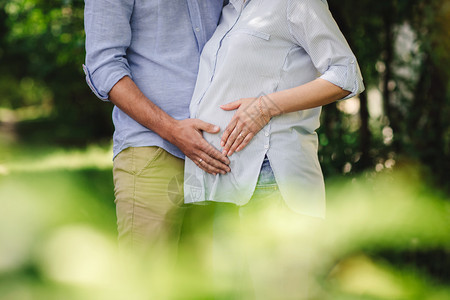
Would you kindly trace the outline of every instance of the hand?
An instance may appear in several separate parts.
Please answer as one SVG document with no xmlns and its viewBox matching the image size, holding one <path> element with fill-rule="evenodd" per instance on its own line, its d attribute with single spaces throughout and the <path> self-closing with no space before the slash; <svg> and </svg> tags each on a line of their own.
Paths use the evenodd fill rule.
<svg viewBox="0 0 450 300">
<path fill-rule="evenodd" d="M 229 166 L 230 160 L 218 150 L 211 145 L 203 138 L 202 131 L 210 133 L 218 133 L 220 129 L 219 127 L 205 122 L 198 119 L 186 119 L 179 121 L 175 121 L 171 129 L 170 139 L 168 138 L 169 142 L 175 145 L 200 168 L 209 173 L 215 175 L 219 173 L 224 175 L 231 170 Z"/>
<path fill-rule="evenodd" d="M 221 141 L 221 145 L 223 148 L 222 154 L 230 156 L 235 152 L 241 151 L 251 140 L 270 120 L 270 116 L 264 113 L 262 110 L 261 98 L 245 98 L 221 106 L 222 109 L 228 111 L 237 110 L 235 114 L 223 133 Z"/>
</svg>

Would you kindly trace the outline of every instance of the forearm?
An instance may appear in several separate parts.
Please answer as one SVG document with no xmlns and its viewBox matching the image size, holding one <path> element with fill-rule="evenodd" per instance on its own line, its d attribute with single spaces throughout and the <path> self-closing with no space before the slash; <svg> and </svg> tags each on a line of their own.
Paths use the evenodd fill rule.
<svg viewBox="0 0 450 300">
<path fill-rule="evenodd" d="M 269 116 L 273 117 L 281 114 L 313 108 L 328 104 L 345 97 L 351 93 L 325 80 L 319 78 L 310 82 L 297 87 L 270 94 L 263 98 L 264 104 L 263 108 L 264 108 Z"/>
<path fill-rule="evenodd" d="M 109 100 L 137 122 L 158 134 L 163 138 L 170 141 L 171 139 L 171 129 L 175 127 L 176 120 L 170 116 L 151 101 L 143 94 L 130 77 L 125 76 L 114 85 L 109 94 Z"/>
</svg>

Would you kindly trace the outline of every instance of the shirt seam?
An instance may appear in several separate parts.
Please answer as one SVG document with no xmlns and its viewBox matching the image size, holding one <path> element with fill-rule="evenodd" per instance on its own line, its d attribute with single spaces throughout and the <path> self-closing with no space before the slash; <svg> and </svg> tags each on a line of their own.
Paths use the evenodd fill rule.
<svg viewBox="0 0 450 300">
<path fill-rule="evenodd" d="M 132 206 L 131 223 L 131 249 L 133 249 L 135 245 L 134 238 L 134 229 L 135 213 L 136 193 L 136 182 L 137 176 L 135 173 L 134 153 L 134 148 L 132 148 L 132 156 L 133 176 L 133 202 Z"/>
<path fill-rule="evenodd" d="M 280 71 L 277 82 L 274 89 L 274 92 L 278 91 L 278 88 L 282 79 L 285 67 L 286 66 L 289 55 L 294 49 L 298 47 L 298 46 L 294 44 L 290 47 L 285 55 L 285 57 L 282 65 Z"/>
<path fill-rule="evenodd" d="M 293 42 L 299 44 L 297 45 L 305 49 L 306 52 L 306 44 L 305 39 L 304 41 L 302 36 L 302 41 L 298 41 L 294 34 L 293 35 L 292 24 L 291 26 L 292 21 L 290 20 L 289 13 L 289 9 L 291 6 L 292 0 L 288 0 L 288 2 L 286 6 L 286 19 L 289 33 Z"/>
</svg>

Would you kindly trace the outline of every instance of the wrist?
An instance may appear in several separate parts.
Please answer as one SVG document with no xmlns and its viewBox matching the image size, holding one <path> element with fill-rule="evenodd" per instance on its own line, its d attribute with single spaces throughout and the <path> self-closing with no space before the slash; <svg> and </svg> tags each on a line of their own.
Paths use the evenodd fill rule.
<svg viewBox="0 0 450 300">
<path fill-rule="evenodd" d="M 179 124 L 180 121 L 170 117 L 169 118 L 163 121 L 162 123 L 161 129 L 158 133 L 162 138 L 168 141 L 173 144 L 175 144 L 175 135 L 174 133 L 180 131 L 178 130 Z"/>
<path fill-rule="evenodd" d="M 280 107 L 278 106 L 277 101 L 277 96 L 274 94 L 270 94 L 268 95 L 262 96 L 260 97 L 261 105 L 260 103 L 261 110 L 261 114 L 263 114 L 268 117 L 267 118 L 271 119 L 271 118 L 282 114 L 283 113 Z"/>
<path fill-rule="evenodd" d="M 266 105 L 267 101 L 264 101 L 264 98 L 265 97 L 261 96 L 257 99 L 257 104 L 260 115 L 266 124 L 270 122 L 271 116 L 269 110 Z M 264 105 L 263 103 L 264 102 Z"/>
</svg>

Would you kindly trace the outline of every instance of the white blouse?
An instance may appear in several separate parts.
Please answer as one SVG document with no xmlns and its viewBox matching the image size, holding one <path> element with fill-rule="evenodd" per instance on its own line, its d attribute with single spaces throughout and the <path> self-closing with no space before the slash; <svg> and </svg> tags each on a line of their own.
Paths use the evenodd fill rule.
<svg viewBox="0 0 450 300">
<path fill-rule="evenodd" d="M 326 1 L 318 0 L 246 0 L 232 0 L 224 7 L 218 28 L 202 52 L 196 86 L 190 107 L 191 116 L 220 126 L 221 130 L 219 134 L 204 133 L 205 140 L 221 151 L 220 141 L 223 131 L 236 111 L 223 111 L 219 106 L 243 98 L 256 97 L 299 86 L 320 77 L 350 92 L 349 98 L 364 90 L 361 74 L 355 57 L 329 11 Z M 284 114 L 275 117 L 262 129 L 242 151 L 233 154 L 230 158 L 231 172 L 225 175 L 210 175 L 199 168 L 190 159 L 186 158 L 185 179 L 185 203 L 208 201 L 231 202 L 240 205 L 246 204 L 253 194 L 264 155 L 268 156 L 282 196 L 288 206 L 299 213 L 319 217 L 325 217 L 325 194 L 324 181 L 317 154 L 318 140 L 315 130 L 319 127 L 321 107 Z"/>
</svg>

